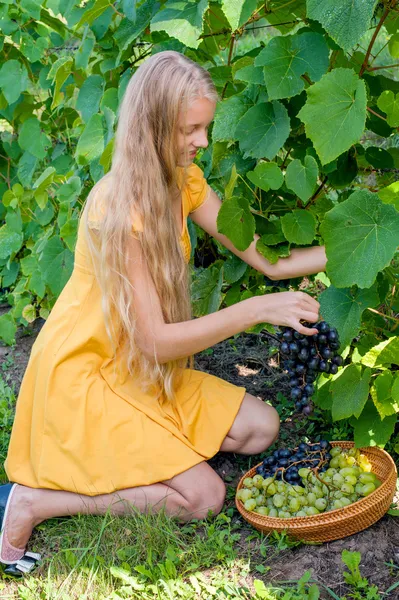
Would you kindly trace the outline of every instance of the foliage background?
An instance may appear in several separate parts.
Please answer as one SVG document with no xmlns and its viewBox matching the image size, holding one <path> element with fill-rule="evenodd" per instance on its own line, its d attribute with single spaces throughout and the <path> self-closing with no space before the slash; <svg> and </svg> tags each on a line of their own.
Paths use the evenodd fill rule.
<svg viewBox="0 0 399 600">
<path fill-rule="evenodd" d="M 224 200 L 218 219 L 219 231 L 228 236 L 239 250 L 247 249 L 256 231 L 262 236 L 257 249 L 273 263 L 296 246 L 325 244 L 328 258 L 327 273 L 310 278 L 326 287 L 320 295 L 323 317 L 339 329 L 345 365 L 335 376 L 321 375 L 315 401 L 337 421 L 351 420 L 357 445 L 395 443 L 399 405 L 398 275 L 399 187 L 399 80 L 399 9 L 396 1 L 354 0 L 281 0 L 271 1 L 243 0 L 121 1 L 95 0 L 79 3 L 71 0 L 7 0 L 0 3 L 1 52 L 0 85 L 0 269 L 2 296 L 11 310 L 0 317 L 0 340 L 13 345 L 17 326 L 27 327 L 39 317 L 46 319 L 72 273 L 79 213 L 89 190 L 110 168 L 118 107 L 130 77 L 147 56 L 166 49 L 178 50 L 204 66 L 210 73 L 223 100 L 218 107 L 207 147 L 197 159 L 209 182 Z M 192 293 L 195 315 L 200 316 L 254 295 L 278 291 L 257 272 L 189 222 L 195 278 Z M 301 280 L 291 280 L 289 284 L 296 290 Z M 266 323 L 254 330 L 271 329 Z"/>
</svg>

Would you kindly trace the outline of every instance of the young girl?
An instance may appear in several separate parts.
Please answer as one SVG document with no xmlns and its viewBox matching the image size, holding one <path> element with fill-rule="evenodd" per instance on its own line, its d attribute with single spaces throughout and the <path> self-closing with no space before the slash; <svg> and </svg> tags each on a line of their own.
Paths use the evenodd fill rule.
<svg viewBox="0 0 399 600">
<path fill-rule="evenodd" d="M 254 297 L 197 319 L 192 319 L 190 300 L 190 240 L 186 224 L 187 216 L 246 262 L 273 280 L 320 272 L 326 265 L 324 247 L 297 249 L 273 266 L 255 250 L 257 234 L 247 251 L 239 252 L 225 236 L 217 233 L 216 220 L 221 202 L 193 161 L 197 149 L 208 146 L 207 131 L 214 116 L 218 96 L 208 72 L 180 53 L 165 50 L 150 57 L 136 70 L 127 87 L 120 109 L 111 170 L 90 191 L 79 225 L 73 272 L 33 345 L 19 394 L 5 469 L 11 483 L 0 486 L 0 560 L 14 576 L 30 571 L 40 556 L 25 551 L 33 528 L 47 518 L 79 514 L 125 514 L 133 506 L 141 511 L 165 509 L 166 513 L 183 521 L 218 513 L 223 508 L 226 485 L 206 461 L 220 451 L 250 454 L 261 453 L 275 441 L 280 426 L 276 409 L 221 378 L 193 369 L 193 355 L 261 322 L 290 326 L 308 335 L 318 332 L 300 323 L 318 321 L 319 303 L 303 292 L 285 292 Z"/>
</svg>

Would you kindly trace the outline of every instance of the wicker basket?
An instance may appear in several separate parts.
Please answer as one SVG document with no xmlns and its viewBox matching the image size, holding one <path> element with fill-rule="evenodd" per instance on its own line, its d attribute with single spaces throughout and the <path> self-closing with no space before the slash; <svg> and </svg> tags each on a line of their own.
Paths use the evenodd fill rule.
<svg viewBox="0 0 399 600">
<path fill-rule="evenodd" d="M 264 516 L 254 512 L 247 511 L 240 500 L 235 499 L 237 508 L 246 521 L 257 529 L 264 532 L 278 531 L 279 532 L 286 531 L 289 537 L 305 541 L 326 542 L 346 537 L 365 529 L 372 525 L 382 517 L 390 507 L 396 489 L 397 473 L 394 461 L 387 452 L 377 447 L 367 447 L 360 450 L 366 455 L 372 464 L 372 470 L 382 482 L 380 486 L 369 495 L 348 506 L 316 515 L 303 517 L 281 518 Z M 254 477 L 257 465 L 243 475 L 238 485 L 237 491 L 242 488 L 244 479 L 248 477 Z M 344 442 L 331 442 L 331 446 L 339 446 L 345 449 L 353 447 L 355 443 L 343 441 Z"/>
</svg>

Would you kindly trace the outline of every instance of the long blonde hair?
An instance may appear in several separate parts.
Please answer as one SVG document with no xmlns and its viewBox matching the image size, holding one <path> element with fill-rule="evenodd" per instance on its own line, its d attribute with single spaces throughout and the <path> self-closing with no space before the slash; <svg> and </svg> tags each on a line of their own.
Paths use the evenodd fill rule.
<svg viewBox="0 0 399 600">
<path fill-rule="evenodd" d="M 194 61 L 175 51 L 162 51 L 151 56 L 140 65 L 129 81 L 120 108 L 111 169 L 91 190 L 86 200 L 84 215 L 86 238 L 101 291 L 103 313 L 106 330 L 115 354 L 119 351 L 126 357 L 128 371 L 133 377 L 137 377 L 143 390 L 175 403 L 175 392 L 180 384 L 184 368 L 193 366 L 195 357 L 191 356 L 160 364 L 157 359 L 150 361 L 141 352 L 136 342 L 136 318 L 132 301 L 132 284 L 129 280 L 127 264 L 127 246 L 132 230 L 131 215 L 137 215 L 144 228 L 139 235 L 144 256 L 160 300 L 165 323 L 175 323 L 190 320 L 192 316 L 190 292 L 190 272 L 179 241 L 180 236 L 172 208 L 173 194 L 178 187 L 177 173 L 178 161 L 178 122 L 180 111 L 184 114 L 194 100 L 204 97 L 216 103 L 219 98 L 209 73 Z M 104 215 L 97 234 L 88 226 L 88 215 L 96 200 L 96 192 L 103 179 L 113 180 L 105 197 L 100 200 L 105 203 Z M 185 185 L 187 173 L 183 168 L 183 181 L 181 188 Z"/>
</svg>

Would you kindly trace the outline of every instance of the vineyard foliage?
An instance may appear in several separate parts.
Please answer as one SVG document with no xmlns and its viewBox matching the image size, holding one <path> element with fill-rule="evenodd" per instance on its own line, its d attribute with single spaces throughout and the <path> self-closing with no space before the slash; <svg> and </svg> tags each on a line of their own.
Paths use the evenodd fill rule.
<svg viewBox="0 0 399 600">
<path fill-rule="evenodd" d="M 223 200 L 217 226 L 241 252 L 250 246 L 255 232 L 261 236 L 256 249 L 272 263 L 289 255 L 293 247 L 325 244 L 328 260 L 326 273 L 309 279 L 326 288 L 320 295 L 322 317 L 338 329 L 346 365 L 335 375 L 321 375 L 316 400 L 319 407 L 331 411 L 334 420 L 350 419 L 357 445 L 385 445 L 394 435 L 399 410 L 398 259 L 399 225 L 399 7 L 396 0 L 274 0 L 196 0 L 136 1 L 4 0 L 0 3 L 0 40 L 2 56 L 0 75 L 0 276 L 2 296 L 11 308 L 0 317 L 0 339 L 13 345 L 18 325 L 27 326 L 40 317 L 46 319 L 72 272 L 79 214 L 90 188 L 110 169 L 118 108 L 130 77 L 145 57 L 169 48 L 183 53 L 208 69 L 221 97 L 210 132 L 210 144 L 198 159 L 207 179 Z M 189 222 L 193 250 L 210 248 L 208 265 L 192 266 L 195 273 L 192 291 L 194 315 L 198 317 L 253 295 L 279 291 L 265 284 L 263 276 Z M 247 30 L 257 29 L 258 46 L 247 51 L 241 49 Z M 301 279 L 290 281 L 295 290 Z"/>
</svg>

